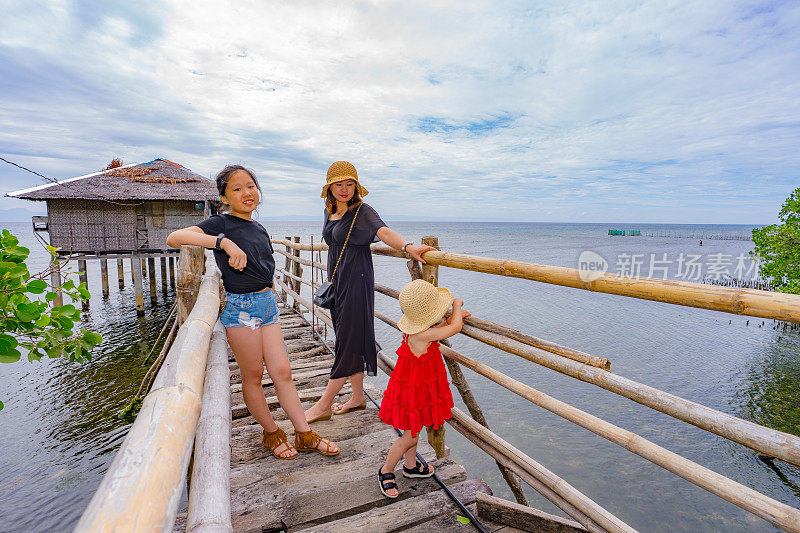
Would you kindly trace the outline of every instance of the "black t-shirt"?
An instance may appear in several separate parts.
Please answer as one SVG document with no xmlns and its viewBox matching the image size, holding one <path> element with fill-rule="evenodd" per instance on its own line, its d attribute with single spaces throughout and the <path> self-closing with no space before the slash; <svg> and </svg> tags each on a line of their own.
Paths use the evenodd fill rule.
<svg viewBox="0 0 800 533">
<path fill-rule="evenodd" d="M 221 272 L 224 287 L 226 291 L 238 294 L 256 292 L 272 286 L 275 267 L 272 248 L 269 235 L 264 227 L 256 221 L 247 220 L 228 214 L 221 214 L 212 216 L 198 224 L 205 234 L 216 235 L 222 233 L 239 247 L 247 255 L 247 262 L 245 268 L 241 271 L 231 268 L 228 262 L 230 256 L 224 251 L 214 250 L 216 262 Z"/>
</svg>

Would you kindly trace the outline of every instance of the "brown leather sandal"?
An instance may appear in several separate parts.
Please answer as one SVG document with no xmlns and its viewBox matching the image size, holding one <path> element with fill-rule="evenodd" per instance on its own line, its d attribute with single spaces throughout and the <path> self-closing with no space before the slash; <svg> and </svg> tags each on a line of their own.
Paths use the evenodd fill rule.
<svg viewBox="0 0 800 533">
<path fill-rule="evenodd" d="M 290 451 L 294 448 L 288 443 L 288 439 L 284 431 L 280 428 L 279 428 L 273 432 L 267 432 L 265 428 L 263 431 L 262 442 L 265 447 L 269 448 L 274 456 L 278 459 L 288 460 L 295 459 L 298 455 L 298 453 L 288 456 L 283 455 Z M 286 449 L 279 453 L 276 453 L 276 449 L 283 444 L 286 444 Z"/>
<path fill-rule="evenodd" d="M 317 435 L 313 430 L 310 430 L 305 432 L 295 431 L 295 447 L 298 452 L 317 452 L 326 456 L 334 456 L 341 452 L 339 448 L 332 442 Z M 325 450 L 319 448 L 320 443 L 325 444 Z M 332 451 L 334 449 L 337 451 Z"/>
</svg>

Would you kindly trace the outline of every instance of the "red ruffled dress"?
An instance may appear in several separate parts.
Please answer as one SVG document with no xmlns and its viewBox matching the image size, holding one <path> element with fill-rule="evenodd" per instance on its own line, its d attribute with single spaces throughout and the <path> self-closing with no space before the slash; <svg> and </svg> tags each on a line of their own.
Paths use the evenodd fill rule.
<svg viewBox="0 0 800 533">
<path fill-rule="evenodd" d="M 407 342 L 407 336 L 403 334 L 403 340 L 397 351 L 398 358 L 382 399 L 379 415 L 384 422 L 398 429 L 412 431 L 415 436 L 423 426 L 433 426 L 435 430 L 451 417 L 451 409 L 454 405 L 446 370 L 439 348 L 439 342 L 432 342 L 426 352 L 418 358 L 413 354 Z"/>
</svg>

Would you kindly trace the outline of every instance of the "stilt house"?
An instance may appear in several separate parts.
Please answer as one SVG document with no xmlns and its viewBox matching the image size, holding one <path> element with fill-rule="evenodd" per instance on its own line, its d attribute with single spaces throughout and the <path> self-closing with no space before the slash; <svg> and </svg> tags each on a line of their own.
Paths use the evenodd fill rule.
<svg viewBox="0 0 800 533">
<path fill-rule="evenodd" d="M 47 217 L 33 217 L 34 230 L 38 232 L 48 231 L 51 245 L 61 248 L 61 253 L 94 253 L 160 251 L 167 249 L 166 238 L 171 231 L 198 223 L 216 210 L 216 202 L 219 198 L 215 184 L 209 179 L 199 175 L 180 165 L 164 159 L 157 159 L 150 162 L 123 166 L 49 184 L 9 193 L 10 197 L 47 202 Z"/>
</svg>

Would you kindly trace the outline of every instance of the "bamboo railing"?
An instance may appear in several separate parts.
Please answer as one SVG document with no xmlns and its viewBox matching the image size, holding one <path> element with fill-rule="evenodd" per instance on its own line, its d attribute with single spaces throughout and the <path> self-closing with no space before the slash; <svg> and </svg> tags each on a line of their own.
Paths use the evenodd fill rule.
<svg viewBox="0 0 800 533">
<path fill-rule="evenodd" d="M 228 449 L 229 430 L 223 433 L 216 430 L 225 424 L 214 417 L 223 416 L 221 411 L 208 404 L 212 396 L 203 394 L 210 346 L 216 352 L 207 368 L 211 371 L 208 386 L 224 385 L 224 394 L 215 395 L 229 401 L 228 378 L 218 374 L 220 345 L 218 332 L 215 342 L 211 343 L 213 329 L 217 323 L 220 303 L 220 274 L 212 254 L 197 247 L 184 246 L 181 250 L 182 264 L 194 264 L 193 271 L 184 273 L 178 298 L 190 296 L 191 290 L 185 279 L 198 278 L 205 268 L 191 307 L 180 328 L 150 391 L 143 400 L 141 409 L 107 472 L 75 529 L 79 532 L 116 531 L 171 531 L 175 521 L 195 439 L 196 426 L 203 410 L 204 416 L 201 427 L 213 427 L 212 431 L 224 437 L 224 443 L 200 443 L 204 450 Z M 230 512 L 221 518 L 209 516 L 212 506 L 201 510 L 190 492 L 190 517 L 196 517 L 194 523 L 206 522 L 191 531 L 221 531 L 230 530 Z M 195 464 L 195 475 L 203 476 L 199 471 L 213 468 L 199 459 Z M 229 506 L 229 492 L 225 489 L 225 500 Z M 227 351 L 224 366 L 227 373 Z M 224 513 L 224 509 L 216 507 L 216 511 Z M 229 425 L 230 409 L 226 413 Z"/>
<path fill-rule="evenodd" d="M 455 408 L 450 425 L 496 460 L 501 467 L 510 470 L 590 531 L 632 531 L 629 527 L 588 498 L 476 421 L 468 398 L 472 396 L 458 366 L 464 365 L 525 399 L 607 439 L 787 531 L 800 532 L 800 511 L 682 457 L 637 435 L 547 395 L 447 346 L 441 348 L 455 384 L 474 418 Z M 607 359 L 568 348 L 477 317 L 467 317 L 462 333 L 466 336 L 574 378 L 590 383 L 772 457 L 800 467 L 800 437 L 761 426 L 612 373 Z M 438 251 L 423 253 L 428 267 L 444 266 L 668 303 L 785 321 L 800 322 L 800 296 L 754 290 L 646 278 L 640 279 L 604 275 L 590 282 L 582 281 L 579 270 Z M 284 279 L 277 282 L 300 305 L 330 325 L 330 316 L 301 296 L 301 285 L 315 286 L 290 270 L 289 264 L 310 266 L 324 271 L 326 267 L 320 262 L 299 257 L 299 251 L 326 251 L 327 245 L 292 242 L 288 240 L 272 240 L 286 247 L 286 251 L 276 250 L 287 258 L 287 268 L 283 269 Z M 379 244 L 371 246 L 374 254 L 402 258 L 403 253 Z M 390 374 L 394 363 L 381 351 L 378 365 Z M 397 299 L 398 290 L 376 284 L 376 291 Z M 374 312 L 377 318 L 394 327 L 397 322 L 379 312 Z M 409 269 L 414 278 L 419 266 L 409 260 Z"/>
</svg>

